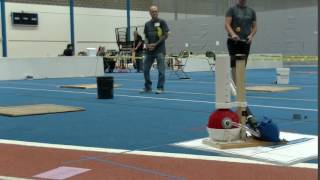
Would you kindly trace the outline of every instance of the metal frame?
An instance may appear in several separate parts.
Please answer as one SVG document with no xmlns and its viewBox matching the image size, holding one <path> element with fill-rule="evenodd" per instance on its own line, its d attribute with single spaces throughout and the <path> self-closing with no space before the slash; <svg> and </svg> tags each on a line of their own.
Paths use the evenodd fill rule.
<svg viewBox="0 0 320 180">
<path fill-rule="evenodd" d="M 6 21 L 5 0 L 1 0 L 1 16 L 2 32 L 2 53 L 3 57 L 7 57 L 7 42 L 6 25 Z"/>
</svg>

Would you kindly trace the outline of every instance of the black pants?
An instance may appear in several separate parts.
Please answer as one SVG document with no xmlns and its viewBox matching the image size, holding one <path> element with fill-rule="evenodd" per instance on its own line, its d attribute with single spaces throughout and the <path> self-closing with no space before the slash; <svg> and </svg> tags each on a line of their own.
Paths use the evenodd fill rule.
<svg viewBox="0 0 320 180">
<path fill-rule="evenodd" d="M 143 56 L 135 56 L 139 58 L 136 59 L 136 66 L 137 72 L 142 72 L 143 70 L 143 59 L 140 58 Z"/>
<path fill-rule="evenodd" d="M 114 71 L 116 62 L 112 59 L 104 58 L 103 57 L 104 67 L 104 71 L 107 71 L 107 69 L 109 73 L 113 72 Z"/>
<path fill-rule="evenodd" d="M 110 61 L 108 61 L 108 72 L 110 73 L 114 71 L 116 62 L 112 60 Z"/>
<path fill-rule="evenodd" d="M 143 52 L 136 52 L 135 57 L 136 57 L 135 62 L 136 60 L 135 65 L 135 66 L 137 70 L 137 72 L 142 72 L 143 70 L 143 61 L 142 56 L 143 58 Z"/>
<path fill-rule="evenodd" d="M 246 42 L 239 41 L 235 41 L 231 39 L 228 39 L 227 41 L 227 45 L 230 57 L 231 57 L 231 67 L 235 67 L 236 63 L 236 60 L 235 55 L 238 54 L 244 54 L 248 57 L 250 50 L 251 44 Z M 246 65 L 247 63 L 247 57 L 246 59 Z"/>
</svg>

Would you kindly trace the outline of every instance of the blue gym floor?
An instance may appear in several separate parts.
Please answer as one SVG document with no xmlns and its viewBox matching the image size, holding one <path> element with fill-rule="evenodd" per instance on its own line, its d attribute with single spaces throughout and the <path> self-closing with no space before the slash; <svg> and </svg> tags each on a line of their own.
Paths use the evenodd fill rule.
<svg viewBox="0 0 320 180">
<path fill-rule="evenodd" d="M 20 117 L 12 117 L 0 116 L 0 139 L 5 139 L 47 143 L 121 149 L 166 152 L 207 155 L 218 155 L 211 153 L 186 149 L 171 146 L 172 143 L 200 138 L 207 137 L 206 126 L 209 116 L 215 107 L 215 87 L 214 74 L 210 72 L 189 73 L 191 80 L 179 80 L 173 74 L 166 80 L 165 94 L 139 94 L 140 89 L 144 86 L 143 75 L 139 73 L 120 73 L 106 74 L 106 76 L 113 76 L 116 84 L 122 85 L 114 90 L 114 99 L 108 100 L 101 100 L 96 98 L 96 89 L 75 89 L 59 88 L 60 85 L 75 84 L 92 84 L 96 82 L 95 77 L 84 78 L 48 79 L 36 80 L 0 81 L 0 106 L 13 106 L 31 104 L 57 104 L 83 107 L 87 111 L 80 112 L 62 113 Z M 290 71 L 290 86 L 296 86 L 302 89 L 285 92 L 269 93 L 247 92 L 247 101 L 256 118 L 261 119 L 265 116 L 272 119 L 282 131 L 314 135 L 317 135 L 318 109 L 317 92 L 318 88 L 317 79 L 317 67 L 292 67 Z M 247 70 L 247 85 L 271 85 L 276 79 L 275 68 L 274 69 Z M 152 73 L 153 80 L 153 88 L 156 88 L 157 70 Z M 293 114 L 300 114 L 302 119 L 293 119 Z M 169 76 L 169 70 L 166 75 Z"/>
</svg>

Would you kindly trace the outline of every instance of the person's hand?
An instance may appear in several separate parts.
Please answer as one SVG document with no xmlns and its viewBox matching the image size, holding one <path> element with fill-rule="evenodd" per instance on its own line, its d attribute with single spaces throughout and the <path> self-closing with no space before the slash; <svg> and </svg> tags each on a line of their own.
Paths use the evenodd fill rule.
<svg viewBox="0 0 320 180">
<path fill-rule="evenodd" d="M 247 43 L 250 44 L 252 42 L 253 38 L 252 34 L 251 36 L 250 34 L 247 38 Z"/>
<path fill-rule="evenodd" d="M 156 48 L 156 44 L 150 44 L 150 50 L 152 51 Z"/>
<path fill-rule="evenodd" d="M 241 40 L 240 39 L 240 37 L 236 34 L 234 34 L 231 36 L 232 40 L 237 41 Z"/>
<path fill-rule="evenodd" d="M 147 48 L 151 51 L 153 51 L 155 49 L 156 45 L 157 44 L 147 44 Z"/>
</svg>

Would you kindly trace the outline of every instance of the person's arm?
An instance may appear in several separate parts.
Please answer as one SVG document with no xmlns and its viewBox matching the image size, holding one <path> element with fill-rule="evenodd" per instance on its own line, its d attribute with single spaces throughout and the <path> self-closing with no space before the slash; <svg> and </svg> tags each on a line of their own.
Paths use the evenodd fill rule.
<svg viewBox="0 0 320 180">
<path fill-rule="evenodd" d="M 233 9 L 231 8 L 230 7 L 226 13 L 225 18 L 225 28 L 227 32 L 231 37 L 234 40 L 240 40 L 239 36 L 236 34 L 232 28 L 231 23 L 232 25 Z"/>
<path fill-rule="evenodd" d="M 150 46 L 149 41 L 146 36 L 145 41 L 146 49 L 149 49 Z"/>
<path fill-rule="evenodd" d="M 234 32 L 231 26 L 232 18 L 232 17 L 227 16 L 225 19 L 225 28 L 226 30 L 230 35 L 233 40 L 240 40 L 239 36 Z"/>
<path fill-rule="evenodd" d="M 168 35 L 169 29 L 167 23 L 164 21 L 162 21 L 162 28 L 164 33 L 155 44 L 155 46 L 156 46 L 161 43 L 165 41 L 168 37 L 169 33 Z"/>
<path fill-rule="evenodd" d="M 155 44 L 155 46 L 157 46 L 161 43 L 165 41 L 168 37 L 168 32 L 164 32 L 164 35 L 159 38 L 159 39 Z"/>
<path fill-rule="evenodd" d="M 133 41 L 133 50 L 136 46 L 135 41 Z"/>
<path fill-rule="evenodd" d="M 146 49 L 148 49 L 149 51 L 150 47 L 149 40 L 148 39 L 147 28 L 147 24 L 145 24 L 144 31 L 145 37 L 145 41 Z"/>
<path fill-rule="evenodd" d="M 257 30 L 257 24 L 258 23 L 254 22 L 253 21 L 252 28 L 251 32 L 247 38 L 248 38 L 248 43 L 251 43 L 255 34 L 256 34 Z"/>
<path fill-rule="evenodd" d="M 161 36 L 157 42 L 152 44 L 149 44 L 149 48 L 151 51 L 155 49 L 157 46 L 168 38 L 168 32 L 165 32 L 163 36 Z"/>
<path fill-rule="evenodd" d="M 138 43 L 135 47 L 135 51 L 139 49 L 142 44 L 142 40 L 143 39 L 139 38 L 139 42 Z"/>
<path fill-rule="evenodd" d="M 254 10 L 253 12 L 253 20 L 252 18 L 253 21 L 251 29 L 251 32 L 247 38 L 248 38 L 248 43 L 251 43 L 255 34 L 256 34 L 257 30 L 257 23 L 256 14 Z"/>
</svg>

